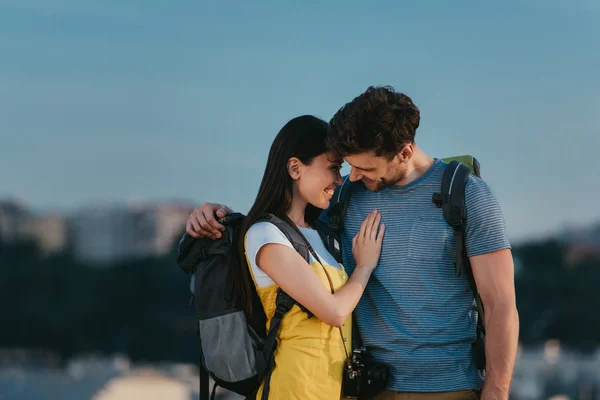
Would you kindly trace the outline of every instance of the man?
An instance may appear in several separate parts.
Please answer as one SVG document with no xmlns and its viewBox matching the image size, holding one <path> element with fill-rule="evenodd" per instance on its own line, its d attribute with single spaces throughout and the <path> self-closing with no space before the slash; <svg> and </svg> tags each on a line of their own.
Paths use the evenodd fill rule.
<svg viewBox="0 0 600 400">
<path fill-rule="evenodd" d="M 508 399 L 517 348 L 519 324 L 514 291 L 514 267 L 503 214 L 495 197 L 485 182 L 472 176 L 468 179 L 465 190 L 466 208 L 466 249 L 485 310 L 487 364 L 485 382 L 473 363 L 471 343 L 475 340 L 476 311 L 467 275 L 454 276 L 455 247 L 452 228 L 446 223 L 441 209 L 432 203 L 432 193 L 439 192 L 446 163 L 425 154 L 415 143 L 415 134 L 420 122 L 420 112 L 409 97 L 388 87 L 370 87 L 367 91 L 340 109 L 330 121 L 329 146 L 351 165 L 350 181 L 363 181 L 352 193 L 345 216 L 342 240 L 342 259 L 349 272 L 355 268 L 351 242 L 365 216 L 373 209 L 378 209 L 387 228 L 379 263 L 356 310 L 357 322 L 365 344 L 377 360 L 391 365 L 391 377 L 387 390 L 378 399 L 439 399 L 474 399 L 480 394 L 483 400 Z M 192 236 L 218 237 L 222 228 L 213 216 L 221 217 L 230 212 L 225 206 L 207 203 L 194 211 L 188 220 L 187 231 Z"/>
</svg>

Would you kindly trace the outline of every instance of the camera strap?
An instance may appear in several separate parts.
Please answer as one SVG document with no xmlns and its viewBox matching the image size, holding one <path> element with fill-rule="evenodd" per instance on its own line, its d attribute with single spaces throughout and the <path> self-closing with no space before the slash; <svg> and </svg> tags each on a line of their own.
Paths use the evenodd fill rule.
<svg viewBox="0 0 600 400">
<path fill-rule="evenodd" d="M 335 292 L 330 275 L 329 274 L 323 264 L 313 251 L 315 251 L 310 248 L 309 249 L 313 255 L 319 262 L 328 280 L 330 287 L 331 293 L 333 294 Z M 350 359 L 346 346 L 346 339 L 343 334 L 342 328 L 338 327 L 344 350 L 345 351 L 347 364 L 350 365 Z"/>
<path fill-rule="evenodd" d="M 297 232 L 304 241 L 310 253 L 321 266 L 327 278 L 330 288 L 332 295 L 335 291 L 331 278 L 319 256 L 317 254 L 310 243 L 302 233 L 298 227 L 290 219 L 289 222 L 292 226 Z M 348 351 L 346 347 L 346 339 L 343 334 L 342 328 L 338 327 L 343 346 L 346 356 L 346 364 L 349 369 L 350 367 L 350 359 Z M 354 320 L 354 314 L 353 317 Z"/>
<path fill-rule="evenodd" d="M 363 347 L 363 343 L 361 335 L 359 330 L 355 311 L 353 311 L 352 316 L 353 333 L 352 334 L 354 342 L 359 346 L 357 347 Z"/>
</svg>

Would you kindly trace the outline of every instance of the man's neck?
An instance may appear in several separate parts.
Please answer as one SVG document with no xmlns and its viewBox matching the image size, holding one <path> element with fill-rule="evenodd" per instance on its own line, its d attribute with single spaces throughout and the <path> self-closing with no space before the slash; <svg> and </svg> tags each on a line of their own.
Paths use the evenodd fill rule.
<svg viewBox="0 0 600 400">
<path fill-rule="evenodd" d="M 398 186 L 403 186 L 408 184 L 414 181 L 420 177 L 424 174 L 431 168 L 435 161 L 434 158 L 430 157 L 417 147 L 415 147 L 415 151 L 412 156 L 408 163 L 407 174 L 405 178 L 400 180 L 395 184 Z"/>
</svg>

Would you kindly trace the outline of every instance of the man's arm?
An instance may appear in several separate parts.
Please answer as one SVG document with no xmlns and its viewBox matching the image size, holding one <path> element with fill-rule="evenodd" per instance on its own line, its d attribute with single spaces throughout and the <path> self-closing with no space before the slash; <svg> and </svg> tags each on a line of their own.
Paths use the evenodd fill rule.
<svg viewBox="0 0 600 400">
<path fill-rule="evenodd" d="M 222 218 L 232 213 L 230 208 L 223 204 L 211 203 L 206 202 L 199 207 L 195 208 L 188 218 L 186 225 L 186 233 L 195 238 L 201 238 L 206 237 L 214 240 L 220 238 L 222 233 L 226 228 L 218 222 L 216 218 Z M 323 223 L 328 224 L 328 220 L 327 211 L 336 203 L 332 200 L 328 209 L 323 210 L 319 218 Z M 334 196 L 335 200 L 338 197 L 340 186 L 337 186 Z M 345 180 L 347 176 L 342 177 Z"/>
<path fill-rule="evenodd" d="M 474 278 L 481 297 L 485 312 L 486 340 L 486 373 L 482 396 L 483 400 L 508 400 L 516 356 L 519 332 L 519 321 L 516 306 L 514 283 L 514 265 L 504 217 L 500 205 L 489 187 L 484 181 L 470 177 L 465 189 L 466 211 L 466 248 L 473 272 Z"/>
<path fill-rule="evenodd" d="M 510 249 L 505 249 L 476 256 L 470 258 L 473 273 L 485 311 L 486 341 L 486 376 L 482 396 L 482 400 L 508 399 L 511 382 L 516 356 L 519 332 L 519 319 L 517 310 L 514 285 L 514 265 Z"/>
</svg>

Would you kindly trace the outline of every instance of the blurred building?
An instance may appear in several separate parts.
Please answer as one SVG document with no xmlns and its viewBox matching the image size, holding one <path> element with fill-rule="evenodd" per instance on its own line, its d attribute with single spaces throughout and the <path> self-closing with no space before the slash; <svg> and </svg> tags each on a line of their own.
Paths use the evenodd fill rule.
<svg viewBox="0 0 600 400">
<path fill-rule="evenodd" d="M 81 209 L 70 217 L 69 226 L 69 244 L 74 257 L 81 261 L 93 263 L 105 263 L 127 259 L 130 252 L 131 234 L 133 230 L 133 220 L 131 214 L 127 208 L 109 205 L 100 206 L 92 206 Z"/>
<path fill-rule="evenodd" d="M 74 256 L 79 260 L 96 264 L 117 262 L 129 259 L 163 255 L 169 252 L 172 248 L 176 239 L 184 232 L 186 221 L 193 208 L 189 206 L 169 203 L 143 204 L 123 206 L 119 205 L 109 205 L 89 207 L 80 210 L 70 218 L 69 243 Z"/>
<path fill-rule="evenodd" d="M 13 243 L 25 240 L 34 240 L 38 242 L 42 250 L 48 253 L 64 250 L 67 243 L 67 217 L 58 213 L 39 215 L 34 214 L 23 201 L 11 199 L 9 200 L 0 201 L 0 240 L 9 243 Z"/>
<path fill-rule="evenodd" d="M 131 256 L 135 257 L 154 256 L 164 255 L 173 249 L 174 241 L 184 232 L 187 219 L 193 209 L 191 206 L 165 203 L 166 204 L 144 205 L 137 206 L 132 208 L 131 212 L 133 232 L 131 237 L 133 241 L 131 249 Z"/>
<path fill-rule="evenodd" d="M 65 249 L 67 245 L 68 235 L 68 221 L 65 216 L 57 213 L 35 216 L 30 219 L 28 229 L 29 235 L 37 241 L 44 252 L 49 253 L 59 252 Z"/>
<path fill-rule="evenodd" d="M 10 199 L 8 200 L 0 201 L 0 241 L 11 243 L 29 238 L 29 231 L 31 215 L 25 203 L 15 199 Z"/>
<path fill-rule="evenodd" d="M 68 216 L 59 213 L 37 214 L 32 213 L 23 201 L 9 199 L 0 201 L 0 240 L 9 243 L 32 239 L 38 242 L 42 250 L 47 253 L 59 252 L 68 248 L 77 259 L 84 262 L 99 264 L 117 262 L 129 259 L 164 255 L 172 249 L 176 239 L 184 232 L 186 220 L 193 209 L 192 205 L 174 202 L 154 203 L 143 203 L 131 205 L 115 204 L 98 204 L 85 207 Z"/>
</svg>

